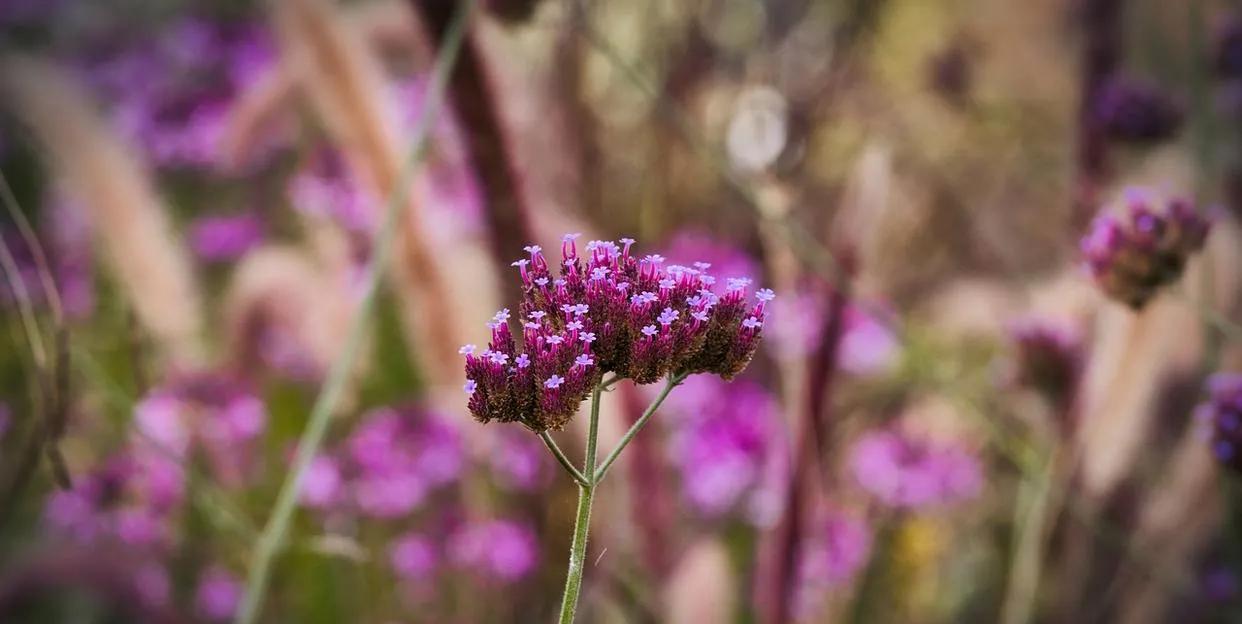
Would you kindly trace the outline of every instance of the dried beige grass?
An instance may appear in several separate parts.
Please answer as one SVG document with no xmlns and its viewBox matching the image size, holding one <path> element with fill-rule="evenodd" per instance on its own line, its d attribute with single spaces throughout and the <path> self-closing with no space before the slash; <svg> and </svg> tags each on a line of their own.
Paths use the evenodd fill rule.
<svg viewBox="0 0 1242 624">
<path fill-rule="evenodd" d="M 665 587 L 665 621 L 674 624 L 713 624 L 735 620 L 739 591 L 727 550 L 720 541 L 712 538 L 704 538 L 692 545 L 678 563 Z"/>
<path fill-rule="evenodd" d="M 285 246 L 266 246 L 247 254 L 237 266 L 224 297 L 224 321 L 229 360 L 241 368 L 249 367 L 258 360 L 255 331 L 274 325 L 287 334 L 309 359 L 316 373 L 322 375 L 343 351 L 348 335 L 347 331 L 357 307 L 356 297 L 350 297 L 350 278 L 344 266 L 325 266 L 301 250 Z M 358 358 L 360 365 L 367 359 Z"/>
<path fill-rule="evenodd" d="M 378 59 L 365 44 L 359 32 L 324 0 L 289 0 L 272 3 L 272 11 L 280 41 L 283 61 L 355 171 L 381 198 L 390 195 L 398 182 L 403 165 L 400 125 L 387 98 L 390 92 Z M 457 307 L 471 295 L 478 296 L 488 284 L 471 283 L 457 276 L 458 293 L 451 292 L 437 257 L 454 258 L 463 241 L 433 240 L 425 222 L 425 210 L 412 201 L 401 221 L 395 247 L 393 283 L 403 308 L 403 322 L 423 371 L 434 385 L 451 385 L 463 376 L 456 348 L 464 340 L 461 323 L 478 317 Z M 416 199 L 424 185 L 416 184 Z"/>
<path fill-rule="evenodd" d="M 161 354 L 176 364 L 193 366 L 202 360 L 200 294 L 186 250 L 176 236 L 149 173 L 132 149 L 112 130 L 92 106 L 89 94 L 74 82 L 66 72 L 46 60 L 12 54 L 0 61 L 0 75 L 8 104 L 33 133 L 47 155 L 54 175 L 61 178 L 86 211 L 117 279 L 132 304 L 138 319 L 153 338 Z"/>
</svg>

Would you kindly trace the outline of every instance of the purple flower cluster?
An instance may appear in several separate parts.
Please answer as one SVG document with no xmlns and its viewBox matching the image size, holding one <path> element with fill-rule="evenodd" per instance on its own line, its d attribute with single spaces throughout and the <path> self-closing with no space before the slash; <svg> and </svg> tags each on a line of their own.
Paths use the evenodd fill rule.
<svg viewBox="0 0 1242 624">
<path fill-rule="evenodd" d="M 972 499 L 978 495 L 983 485 L 982 468 L 977 458 L 965 449 L 955 445 L 936 445 L 915 439 L 893 430 L 875 430 L 862 434 L 852 447 L 851 468 L 858 483 L 883 504 L 896 508 L 920 509 Z"/>
<path fill-rule="evenodd" d="M 1181 126 L 1183 115 L 1180 104 L 1166 93 L 1153 85 L 1124 76 L 1117 76 L 1106 83 L 1096 96 L 1093 111 L 1097 122 L 1108 137 L 1117 141 L 1140 144 L 1164 141 L 1173 136 Z"/>
<path fill-rule="evenodd" d="M 1128 217 L 1124 220 L 1112 215 L 1103 215 L 1097 218 L 1080 244 L 1087 269 L 1100 287 L 1107 295 L 1136 309 L 1140 308 L 1153 297 L 1158 289 L 1177 280 L 1189 256 L 1202 249 L 1210 228 L 1210 222 L 1198 214 L 1188 201 L 1177 199 L 1169 201 L 1164 211 L 1157 211 L 1153 206 L 1155 201 L 1151 194 L 1141 190 L 1131 189 L 1127 194 Z"/>
<path fill-rule="evenodd" d="M 218 164 L 220 145 L 233 101 L 275 55 L 268 34 L 255 24 L 230 23 L 194 18 L 185 18 L 160 31 L 157 36 L 112 43 L 107 50 L 90 50 L 80 63 L 84 76 L 111 105 L 116 123 L 143 147 L 152 161 L 158 165 L 171 168 L 210 167 Z"/>
<path fill-rule="evenodd" d="M 82 544 L 93 545 L 111 543 L 120 544 L 131 550 L 151 554 L 164 551 L 171 545 L 170 519 L 177 509 L 181 499 L 181 486 L 168 487 L 171 479 L 180 480 L 181 474 L 177 466 L 165 462 L 147 461 L 140 457 L 122 454 L 111 458 L 89 473 L 78 476 L 72 489 L 54 492 L 48 499 L 44 509 L 44 517 L 51 532 Z"/>
<path fill-rule="evenodd" d="M 195 607 L 197 612 L 204 621 L 213 622 L 231 621 L 235 615 L 242 598 L 244 587 L 241 581 L 223 567 L 213 566 L 204 571 L 200 577 L 195 593 Z"/>
<path fill-rule="evenodd" d="M 136 453 L 170 460 L 184 460 L 189 458 L 192 445 L 207 457 L 215 478 L 229 486 L 241 485 L 253 477 L 256 467 L 252 453 L 256 442 L 266 428 L 267 414 L 263 402 L 243 383 L 229 376 L 210 374 L 198 374 L 168 384 L 150 391 L 135 408 L 134 419 Z"/>
<path fill-rule="evenodd" d="M 1196 417 L 1210 429 L 1210 439 L 1213 454 L 1220 463 L 1236 471 L 1242 471 L 1242 373 L 1218 373 L 1210 377 L 1206 385 L 1208 398 L 1196 411 Z"/>
<path fill-rule="evenodd" d="M 334 456 L 322 456 L 314 459 L 301 492 L 301 501 L 308 507 L 337 510 L 350 509 L 368 517 L 386 519 L 402 517 L 417 509 L 433 491 L 457 481 L 465 461 L 463 445 L 458 432 L 451 422 L 435 413 L 418 409 L 379 408 L 369 413 L 345 441 L 342 452 Z"/>
<path fill-rule="evenodd" d="M 479 575 L 486 580 L 507 583 L 519 581 L 533 571 L 539 560 L 539 545 L 533 530 L 524 524 L 506 520 L 491 520 L 464 525 L 450 537 L 447 545 L 448 557 L 455 565 Z"/>
<path fill-rule="evenodd" d="M 592 241 L 586 245 L 586 258 L 579 257 L 575 234 L 562 238 L 560 277 L 553 276 L 539 246 L 527 246 L 528 258 L 513 263 L 521 273 L 524 295 L 521 305 L 521 350 L 509 328 L 510 310 L 501 310 L 489 324 L 493 334 L 487 349 L 476 353 L 475 345 L 464 345 L 469 409 L 479 421 L 519 422 L 536 431 L 562 428 L 591 389 L 610 371 L 643 385 L 669 374 L 715 373 L 729 380 L 747 366 L 757 347 L 764 322 L 766 304 L 775 297 L 771 290 L 758 290 L 754 306 L 746 304 L 749 279 L 729 278 L 721 295 L 714 291 L 716 279 L 707 272 L 711 265 L 699 262 L 693 267 L 666 264 L 658 254 L 639 259 L 630 253 L 634 240 Z"/>
<path fill-rule="evenodd" d="M 236 260 L 263 241 L 265 228 L 263 222 L 256 214 L 241 213 L 232 215 L 216 215 L 200 217 L 194 220 L 189 227 L 190 246 L 198 257 L 204 261 L 213 263 Z"/>
<path fill-rule="evenodd" d="M 713 518 L 738 510 L 761 525 L 767 515 L 765 495 L 781 491 L 773 481 L 785 478 L 787 469 L 787 444 L 775 399 L 762 386 L 745 380 L 726 383 L 715 377 L 701 376 L 687 381 L 670 402 L 669 408 L 676 415 L 670 451 L 680 471 L 683 495 L 698 514 Z"/>
<path fill-rule="evenodd" d="M 446 565 L 469 572 L 485 582 L 514 583 L 526 578 L 535 568 L 539 559 L 539 543 L 533 530 L 524 523 L 505 519 L 492 519 L 465 522 L 451 530 L 446 540 L 436 540 L 419 531 L 410 531 L 395 539 L 388 549 L 389 564 L 398 578 L 424 587 Z"/>
<path fill-rule="evenodd" d="M 833 589 L 849 584 L 867 562 L 871 554 L 872 536 L 868 526 L 858 517 L 839 511 L 834 511 L 813 527 L 814 533 L 808 536 L 797 555 L 796 586 L 794 597 L 794 610 L 800 619 L 813 620 L 825 597 Z"/>
<path fill-rule="evenodd" d="M 1068 400 L 1073 391 L 1082 367 L 1082 345 L 1079 336 L 1069 328 L 1038 320 L 1027 320 L 1013 324 L 1009 331 L 1015 348 L 1015 382 L 1039 391 L 1058 403 Z"/>
</svg>

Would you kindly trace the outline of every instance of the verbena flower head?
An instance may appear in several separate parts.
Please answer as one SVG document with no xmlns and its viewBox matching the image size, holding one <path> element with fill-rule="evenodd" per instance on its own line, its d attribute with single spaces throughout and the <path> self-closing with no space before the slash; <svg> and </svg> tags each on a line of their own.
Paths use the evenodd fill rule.
<svg viewBox="0 0 1242 624">
<path fill-rule="evenodd" d="M 1207 383 L 1208 400 L 1199 406 L 1196 416 L 1208 426 L 1212 451 L 1216 459 L 1223 465 L 1233 470 L 1242 472 L 1242 373 L 1218 373 L 1210 378 Z"/>
<path fill-rule="evenodd" d="M 1042 320 L 1028 319 L 1013 324 L 1010 328 L 1010 336 L 1015 346 L 1015 382 L 1042 392 L 1050 399 L 1059 403 L 1067 401 L 1075 386 L 1082 366 L 1082 346 L 1080 337 L 1070 328 Z"/>
<path fill-rule="evenodd" d="M 1179 102 L 1154 85 L 1128 77 L 1113 77 L 1096 96 L 1093 110 L 1096 120 L 1105 134 L 1113 140 L 1139 144 L 1160 142 L 1171 138 L 1180 128 L 1183 118 L 1181 106 Z"/>
<path fill-rule="evenodd" d="M 714 373 L 729 380 L 745 368 L 758 346 L 772 292 L 765 289 L 751 295 L 749 278 L 730 276 L 717 280 L 706 268 L 671 264 L 658 254 L 640 258 L 632 249 L 634 241 L 590 241 L 582 246 L 573 234 L 562 237 L 560 270 L 555 275 L 539 246 L 526 246 L 529 257 L 513 262 L 522 281 L 523 297 L 517 317 L 504 309 L 488 324 L 493 334 L 486 350 L 464 349 L 470 410 L 479 421 L 518 422 L 536 431 L 561 429 L 603 375 L 611 372 L 640 384 L 650 383 L 670 374 Z M 517 336 L 510 330 L 511 320 L 521 328 Z"/>
<path fill-rule="evenodd" d="M 1086 267 L 1101 289 L 1109 296 L 1137 309 L 1147 303 L 1161 287 L 1172 283 L 1179 278 L 1188 257 L 1202 249 L 1210 228 L 1210 222 L 1198 214 L 1188 201 L 1179 199 L 1169 200 L 1163 210 L 1157 210 L 1153 196 L 1147 191 L 1132 189 L 1127 192 L 1127 215 L 1123 218 L 1108 214 L 1098 217 L 1080 244 Z"/>
</svg>

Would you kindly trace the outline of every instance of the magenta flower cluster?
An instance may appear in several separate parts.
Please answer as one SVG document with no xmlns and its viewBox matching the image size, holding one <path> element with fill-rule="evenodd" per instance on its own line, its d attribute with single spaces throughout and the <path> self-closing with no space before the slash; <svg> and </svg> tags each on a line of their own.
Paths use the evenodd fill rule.
<svg viewBox="0 0 1242 624">
<path fill-rule="evenodd" d="M 520 272 L 524 294 L 520 309 L 520 342 L 510 330 L 511 311 L 502 309 L 489 324 L 492 334 L 488 347 L 480 352 L 474 345 L 463 346 L 470 410 L 479 421 L 518 422 L 536 431 L 561 429 L 605 373 L 611 372 L 640 384 L 650 383 L 670 374 L 714 373 L 728 380 L 745 368 L 756 350 L 764 322 L 766 304 L 774 298 L 772 290 L 758 290 L 753 304 L 748 303 L 749 278 L 728 278 L 719 294 L 708 263 L 697 263 L 691 267 L 668 264 L 662 256 L 650 255 L 640 259 L 630 252 L 635 241 L 590 241 L 580 256 L 575 233 L 562 238 L 560 276 L 554 276 L 539 246 L 526 246 L 529 257 L 512 263 Z"/>
<path fill-rule="evenodd" d="M 1210 438 L 1213 454 L 1220 463 L 1236 471 L 1242 472 L 1242 373 L 1218 373 L 1209 378 L 1207 385 L 1208 400 L 1200 405 L 1195 415 L 1210 428 Z"/>
<path fill-rule="evenodd" d="M 853 445 L 851 466 L 858 483 L 881 503 L 894 508 L 921 509 L 955 503 L 975 498 L 981 491 L 983 484 L 982 469 L 978 459 L 964 448 L 956 445 L 938 445 L 912 437 L 894 430 L 877 430 L 863 434 Z"/>
<path fill-rule="evenodd" d="M 1082 345 L 1079 335 L 1070 328 L 1042 320 L 1028 319 L 1010 326 L 1010 335 L 1015 347 L 1015 381 L 1040 392 L 1056 403 L 1062 404 L 1070 399 L 1081 371 L 1083 362 Z"/>
<path fill-rule="evenodd" d="M 1082 241 L 1081 248 L 1087 268 L 1099 286 L 1107 295 L 1136 309 L 1140 308 L 1152 298 L 1158 289 L 1177 280 L 1188 257 L 1202 249 L 1210 228 L 1210 222 L 1198 214 L 1188 200 L 1175 199 L 1168 202 L 1164 211 L 1158 211 L 1154 206 L 1155 200 L 1148 192 L 1132 190 L 1127 193 L 1128 215 L 1124 220 L 1111 215 L 1098 217 Z"/>
</svg>

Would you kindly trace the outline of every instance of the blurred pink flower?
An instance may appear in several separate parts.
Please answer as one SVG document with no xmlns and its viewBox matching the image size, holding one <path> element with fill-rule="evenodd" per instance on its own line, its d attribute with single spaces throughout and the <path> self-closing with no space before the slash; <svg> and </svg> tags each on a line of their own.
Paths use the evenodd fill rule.
<svg viewBox="0 0 1242 624">
<path fill-rule="evenodd" d="M 341 471 L 338 462 L 332 457 L 321 455 L 314 458 L 309 467 L 302 485 L 300 500 L 304 506 L 317 509 L 325 509 L 333 507 L 339 503 L 343 494 Z"/>
<path fill-rule="evenodd" d="M 406 515 L 420 505 L 431 491 L 455 481 L 459 476 L 465 462 L 463 445 L 456 427 L 445 418 L 433 412 L 410 408 L 380 408 L 369 413 L 345 442 L 345 465 L 347 489 L 352 495 L 353 502 L 364 515 L 380 518 L 392 518 Z"/>
<path fill-rule="evenodd" d="M 934 446 L 929 443 L 913 440 L 893 430 L 873 430 L 862 435 L 854 443 L 851 453 L 852 472 L 859 484 L 881 502 L 892 507 L 919 509 L 972 499 L 980 493 L 983 484 L 982 469 L 976 457 L 963 448 L 953 445 Z"/>
<path fill-rule="evenodd" d="M 769 477 L 775 468 L 782 478 L 787 470 L 787 441 L 775 399 L 762 386 L 745 380 L 726 382 L 714 376 L 690 376 L 670 398 L 667 405 L 674 418 L 670 421 L 674 428 L 670 441 L 669 453 L 680 472 L 683 494 L 697 513 L 713 519 L 734 511 L 761 526 L 771 514 L 764 490 L 782 491 Z"/>
<path fill-rule="evenodd" d="M 418 533 L 411 532 L 403 535 L 395 540 L 389 548 L 389 561 L 396 575 L 407 581 L 425 581 L 433 575 L 438 565 L 439 559 L 435 544 L 428 538 Z"/>
<path fill-rule="evenodd" d="M 528 526 L 513 521 L 497 519 L 468 524 L 460 528 L 450 538 L 448 544 L 449 557 L 456 565 L 490 579 L 502 582 L 515 582 L 521 580 L 534 570 L 539 558 L 539 548 L 535 534 Z"/>
<path fill-rule="evenodd" d="M 549 483 L 548 458 L 546 449 L 536 438 L 521 431 L 510 428 L 498 429 L 492 440 L 492 447 L 487 458 L 494 478 L 502 485 L 510 489 L 520 491 L 529 491 L 541 488 Z"/>
<path fill-rule="evenodd" d="M 833 589 L 850 583 L 866 564 L 871 554 L 872 534 L 865 522 L 853 515 L 838 511 L 832 511 L 818 524 L 814 525 L 811 534 L 806 537 L 797 554 L 796 581 L 797 585 L 794 593 L 795 611 L 801 618 L 812 619 L 817 611 L 822 608 L 826 595 Z"/>
<path fill-rule="evenodd" d="M 218 566 L 209 567 L 200 577 L 195 594 L 195 608 L 198 614 L 208 621 L 227 621 L 233 619 L 241 600 L 244 589 L 241 581 L 228 571 Z"/>
<path fill-rule="evenodd" d="M 222 262 L 238 259 L 248 251 L 259 245 L 264 239 L 264 224 L 257 215 L 248 213 L 230 215 L 216 215 L 200 217 L 192 222 L 189 229 L 190 246 L 198 257 L 207 262 Z"/>
</svg>

